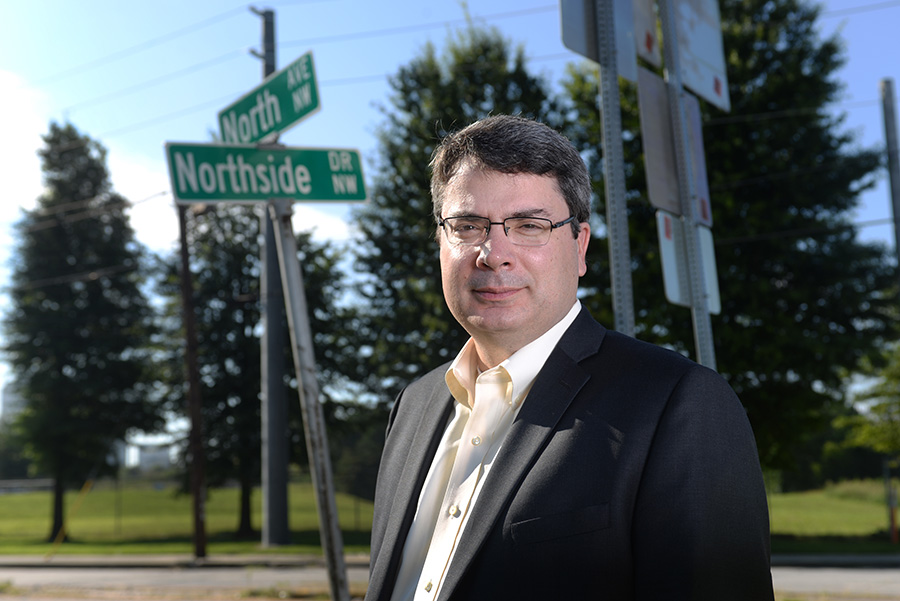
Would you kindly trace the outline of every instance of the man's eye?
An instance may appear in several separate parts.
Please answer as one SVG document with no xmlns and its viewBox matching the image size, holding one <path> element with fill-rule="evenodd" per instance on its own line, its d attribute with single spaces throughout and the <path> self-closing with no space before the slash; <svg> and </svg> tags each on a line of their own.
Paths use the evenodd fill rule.
<svg viewBox="0 0 900 601">
<path fill-rule="evenodd" d="M 461 223 L 456 226 L 457 231 L 467 231 L 471 230 L 478 229 L 477 226 L 471 223 Z"/>
<path fill-rule="evenodd" d="M 529 220 L 518 222 L 514 225 L 514 229 L 519 232 L 525 234 L 535 234 L 543 232 L 546 228 L 546 224 L 539 221 Z"/>
<path fill-rule="evenodd" d="M 473 232 L 484 228 L 482 225 L 476 222 L 470 221 L 455 221 L 452 225 L 453 231 L 457 233 L 462 233 Z"/>
</svg>

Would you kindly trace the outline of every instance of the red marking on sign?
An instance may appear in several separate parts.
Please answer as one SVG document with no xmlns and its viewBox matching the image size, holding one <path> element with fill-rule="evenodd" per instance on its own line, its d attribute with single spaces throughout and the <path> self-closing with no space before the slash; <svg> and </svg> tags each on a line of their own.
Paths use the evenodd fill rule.
<svg viewBox="0 0 900 601">
<path fill-rule="evenodd" d="M 700 201 L 701 215 L 704 220 L 708 221 L 710 218 L 710 213 L 708 201 L 704 198 L 701 198 Z"/>
<path fill-rule="evenodd" d="M 667 215 L 664 219 L 664 235 L 667 240 L 672 240 L 672 227 L 671 220 Z"/>
<path fill-rule="evenodd" d="M 654 37 L 648 30 L 645 34 L 645 43 L 646 49 L 648 53 L 652 51 L 655 42 Z"/>
<path fill-rule="evenodd" d="M 715 92 L 717 96 L 722 96 L 722 83 L 720 79 L 716 76 L 714 78 L 714 92 Z"/>
</svg>

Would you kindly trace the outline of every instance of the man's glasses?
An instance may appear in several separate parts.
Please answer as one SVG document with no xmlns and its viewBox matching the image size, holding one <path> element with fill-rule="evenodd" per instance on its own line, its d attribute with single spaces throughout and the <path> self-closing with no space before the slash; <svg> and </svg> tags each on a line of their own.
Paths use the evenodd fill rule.
<svg viewBox="0 0 900 601">
<path fill-rule="evenodd" d="M 488 218 L 472 216 L 443 218 L 438 224 L 442 228 L 448 242 L 452 245 L 479 245 L 485 242 L 492 225 L 501 225 L 506 235 L 512 244 L 523 246 L 542 246 L 548 244 L 553 230 L 575 221 L 575 215 L 556 223 L 549 219 L 537 217 L 509 217 L 500 222 L 491 222 Z"/>
</svg>

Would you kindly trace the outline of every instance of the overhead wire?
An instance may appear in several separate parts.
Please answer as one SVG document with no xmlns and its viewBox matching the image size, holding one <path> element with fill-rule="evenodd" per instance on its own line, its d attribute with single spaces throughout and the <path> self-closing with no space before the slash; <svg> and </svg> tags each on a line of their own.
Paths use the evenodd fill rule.
<svg viewBox="0 0 900 601">
<path fill-rule="evenodd" d="M 241 6 L 198 22 L 140 43 L 57 73 L 37 81 L 37 85 L 46 85 L 84 72 L 134 55 L 143 51 L 195 32 L 199 30 L 232 17 L 247 10 L 246 6 Z"/>
<path fill-rule="evenodd" d="M 284 47 L 302 46 L 351 41 L 380 37 L 385 37 L 425 30 L 463 25 L 470 23 L 468 18 L 439 21 L 426 23 L 341 34 L 335 34 L 313 38 L 309 38 L 284 42 L 278 45 Z M 477 20 L 492 21 L 558 10 L 558 5 L 555 4 L 479 16 Z"/>
<path fill-rule="evenodd" d="M 184 76 L 233 59 L 244 54 L 245 49 L 237 49 L 202 62 L 193 64 L 178 70 L 124 88 L 82 101 L 64 108 L 62 112 L 66 114 L 78 109 L 99 104 L 134 93 L 142 92 L 149 88 Z"/>
<path fill-rule="evenodd" d="M 900 0 L 889 0 L 885 1 L 847 8 L 824 11 L 820 13 L 820 17 L 836 17 L 855 14 L 899 6 L 900 6 Z"/>
</svg>

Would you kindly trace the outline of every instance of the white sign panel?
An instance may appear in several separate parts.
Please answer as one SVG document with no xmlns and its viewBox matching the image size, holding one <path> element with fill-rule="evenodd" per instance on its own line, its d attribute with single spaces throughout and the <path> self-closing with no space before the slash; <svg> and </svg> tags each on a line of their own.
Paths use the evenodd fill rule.
<svg viewBox="0 0 900 601">
<path fill-rule="evenodd" d="M 638 80 L 640 122 L 645 162 L 645 169 L 649 200 L 653 206 L 678 215 L 682 214 L 679 199 L 678 179 L 667 86 L 658 75 L 639 67 Z M 699 100 L 685 92 L 683 98 L 688 127 L 693 183 L 696 196 L 698 223 L 711 227 L 712 221 Z"/>
<path fill-rule="evenodd" d="M 638 56 L 656 67 L 662 67 L 661 53 L 656 13 L 654 9 L 655 0 L 633 0 L 634 22 L 634 39 Z"/>
<path fill-rule="evenodd" d="M 730 111 L 730 102 L 721 29 L 721 23 L 717 0 L 674 0 L 681 69 L 682 83 L 706 100 L 725 111 Z"/>
<path fill-rule="evenodd" d="M 694 191 L 696 195 L 697 215 L 698 222 L 708 227 L 712 227 L 712 217 L 710 203 L 710 196 L 705 158 L 705 151 L 703 139 L 702 119 L 699 101 L 696 97 L 688 93 L 684 93 L 683 98 L 689 141 L 693 174 Z"/>
<path fill-rule="evenodd" d="M 595 62 L 600 62 L 597 32 L 596 0 L 560 0 L 560 11 L 563 43 L 569 49 Z M 632 0 L 614 0 L 612 5 L 616 48 L 616 67 L 618 75 L 635 83 L 637 76 L 636 44 L 634 24 L 635 18 Z"/>
<path fill-rule="evenodd" d="M 638 74 L 638 93 L 641 133 L 649 200 L 653 206 L 677 215 L 681 214 L 678 192 L 678 181 L 666 84 L 660 77 L 641 67 Z"/>
<path fill-rule="evenodd" d="M 692 307 L 687 262 L 682 238 L 684 234 L 683 221 L 678 217 L 660 209 L 657 213 L 657 221 L 665 294 L 668 301 L 679 306 Z M 698 226 L 700 249 L 703 266 L 703 276 L 708 312 L 712 314 L 720 314 L 721 307 L 713 238 L 711 230 L 703 226 Z"/>
</svg>

